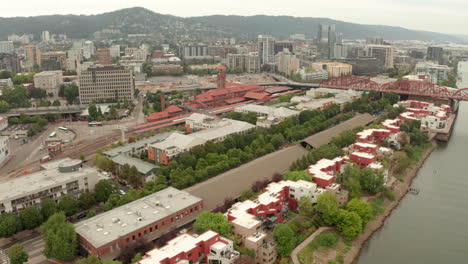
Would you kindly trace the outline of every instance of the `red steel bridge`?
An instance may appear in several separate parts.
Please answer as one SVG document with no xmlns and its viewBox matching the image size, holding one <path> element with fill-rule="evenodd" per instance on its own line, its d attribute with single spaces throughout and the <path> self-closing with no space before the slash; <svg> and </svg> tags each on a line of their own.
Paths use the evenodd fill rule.
<svg viewBox="0 0 468 264">
<path fill-rule="evenodd" d="M 460 89 L 449 88 L 431 83 L 418 81 L 402 80 L 381 85 L 373 81 L 366 77 L 350 76 L 352 77 L 338 77 L 320 81 L 319 87 L 336 89 L 362 91 L 372 91 L 385 93 L 394 92 L 398 94 L 420 96 L 464 101 L 468 101 L 468 88 Z"/>
</svg>

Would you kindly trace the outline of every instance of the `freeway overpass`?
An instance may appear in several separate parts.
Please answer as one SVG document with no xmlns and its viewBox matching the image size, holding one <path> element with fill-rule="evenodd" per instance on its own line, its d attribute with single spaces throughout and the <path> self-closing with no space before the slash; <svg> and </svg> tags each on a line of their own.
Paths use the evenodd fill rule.
<svg viewBox="0 0 468 264">
<path fill-rule="evenodd" d="M 33 115 L 56 114 L 75 114 L 80 113 L 88 107 L 84 105 L 73 105 L 71 106 L 56 106 L 42 107 L 20 108 L 13 109 L 2 115 L 9 117 L 19 116 L 22 114 Z"/>
</svg>

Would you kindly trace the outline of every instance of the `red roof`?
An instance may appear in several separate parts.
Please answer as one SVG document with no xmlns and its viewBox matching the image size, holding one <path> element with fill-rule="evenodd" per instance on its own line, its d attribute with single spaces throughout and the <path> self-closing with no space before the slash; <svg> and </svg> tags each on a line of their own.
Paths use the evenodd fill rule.
<svg viewBox="0 0 468 264">
<path fill-rule="evenodd" d="M 158 120 L 160 119 L 169 117 L 169 113 L 167 112 L 155 112 L 157 113 L 153 113 L 148 116 L 147 120 L 149 121 L 154 120 Z"/>
<path fill-rule="evenodd" d="M 244 97 L 252 99 L 260 100 L 264 100 L 267 96 L 268 99 L 268 94 L 264 92 L 248 92 Z"/>
<path fill-rule="evenodd" d="M 242 97 L 235 97 L 237 98 L 233 98 L 224 100 L 226 103 L 231 104 L 232 104 L 244 101 L 246 99 Z"/>
<path fill-rule="evenodd" d="M 179 107 L 175 105 L 170 105 L 169 107 L 165 109 L 165 112 L 172 113 L 174 113 L 179 112 L 184 110 Z"/>
<path fill-rule="evenodd" d="M 227 68 L 223 65 L 219 65 L 218 64 L 217 69 L 223 70 L 226 70 Z"/>
</svg>

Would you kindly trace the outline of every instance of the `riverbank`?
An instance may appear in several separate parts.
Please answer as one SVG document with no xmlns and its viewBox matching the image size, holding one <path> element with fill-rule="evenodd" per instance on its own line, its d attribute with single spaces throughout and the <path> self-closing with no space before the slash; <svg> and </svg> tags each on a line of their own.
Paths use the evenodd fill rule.
<svg viewBox="0 0 468 264">
<path fill-rule="evenodd" d="M 365 243 L 370 239 L 375 232 L 382 228 L 387 218 L 391 215 L 393 211 L 408 192 L 414 178 L 417 176 L 420 169 L 426 160 L 435 149 L 437 145 L 436 141 L 431 141 L 431 145 L 424 153 L 416 165 L 407 169 L 403 178 L 403 181 L 396 180 L 392 186 L 392 190 L 396 199 L 392 201 L 385 199 L 384 206 L 385 210 L 383 214 L 367 224 L 362 234 L 352 241 L 352 246 L 351 248 L 344 257 L 344 264 L 355 264 Z"/>
</svg>

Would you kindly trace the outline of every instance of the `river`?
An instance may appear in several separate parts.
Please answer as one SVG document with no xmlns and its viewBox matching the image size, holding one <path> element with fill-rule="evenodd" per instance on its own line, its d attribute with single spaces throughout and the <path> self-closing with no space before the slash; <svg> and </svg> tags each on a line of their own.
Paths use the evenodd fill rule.
<svg viewBox="0 0 468 264">
<path fill-rule="evenodd" d="M 419 195 L 407 194 L 389 218 L 387 218 L 383 227 L 373 235 L 371 239 L 363 248 L 358 263 L 363 264 L 423 263 L 428 264 L 455 263 L 468 263 L 468 250 L 466 244 L 468 240 L 468 124 L 468 102 L 460 103 L 459 113 L 452 136 L 449 143 L 440 143 L 435 151 L 430 155 L 414 180 L 412 186 L 420 189 Z"/>
</svg>

